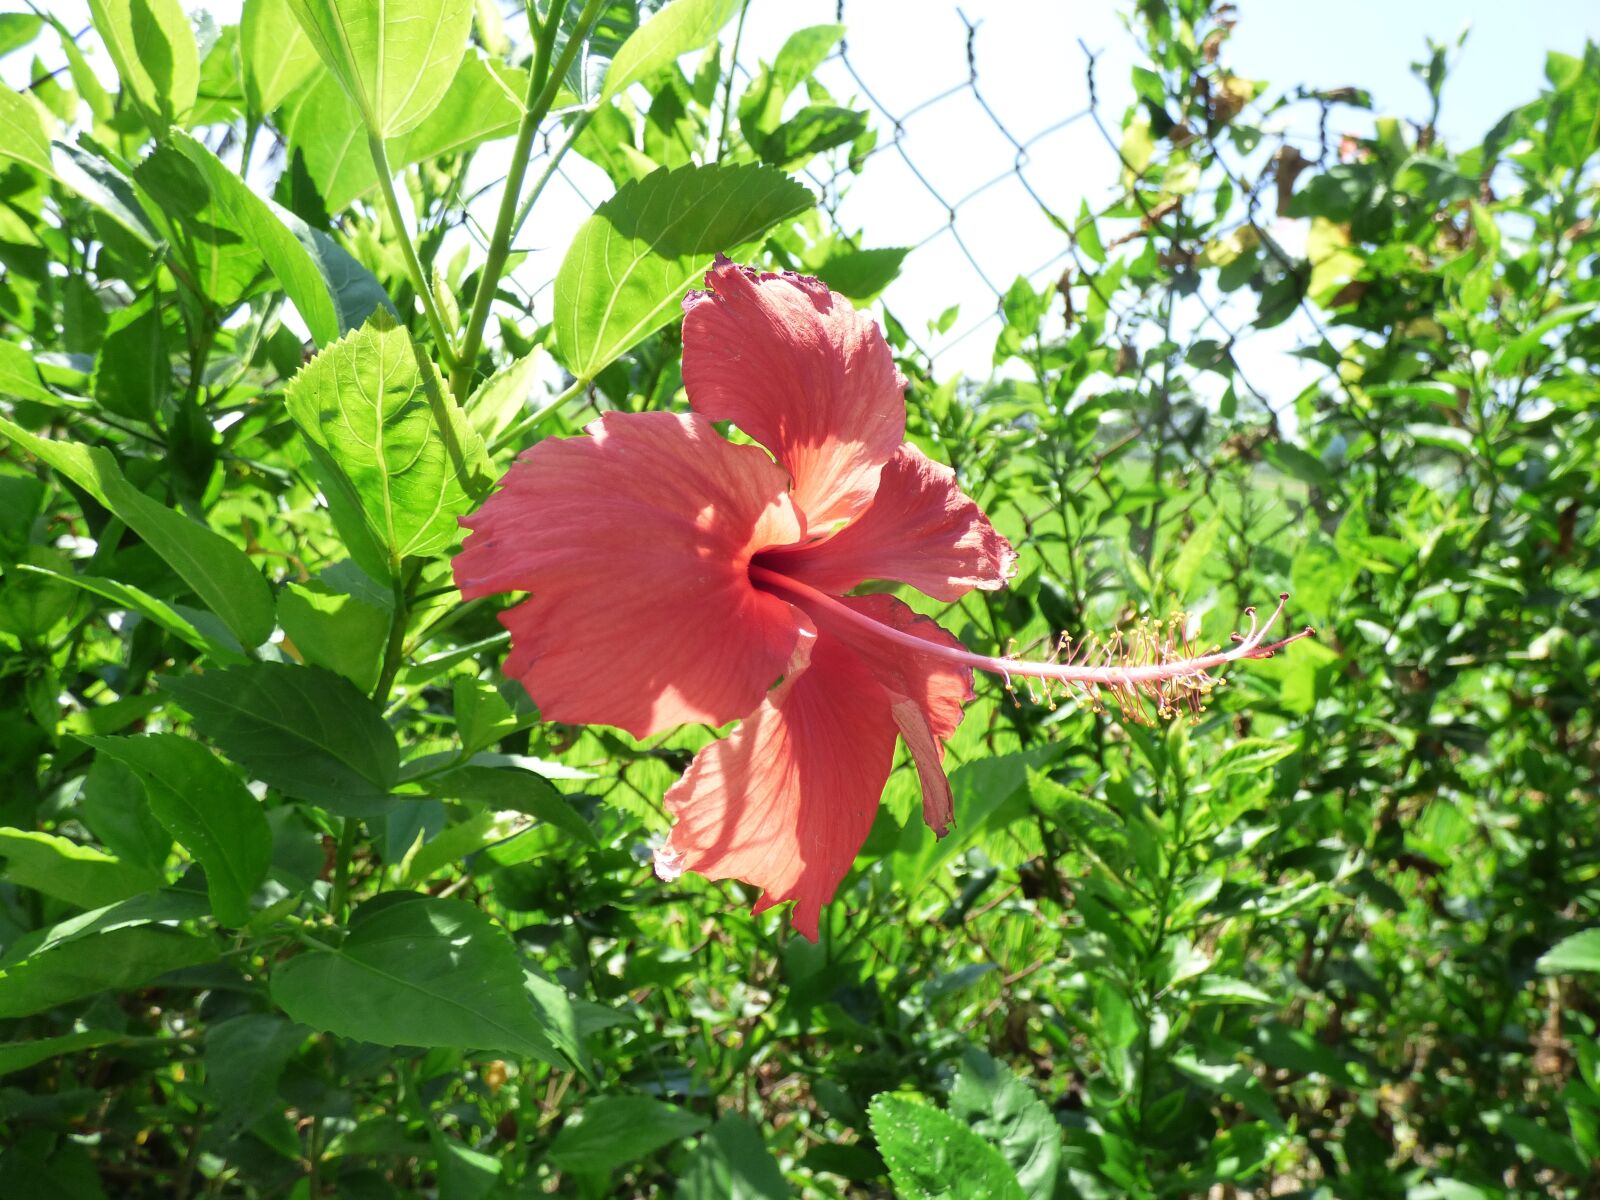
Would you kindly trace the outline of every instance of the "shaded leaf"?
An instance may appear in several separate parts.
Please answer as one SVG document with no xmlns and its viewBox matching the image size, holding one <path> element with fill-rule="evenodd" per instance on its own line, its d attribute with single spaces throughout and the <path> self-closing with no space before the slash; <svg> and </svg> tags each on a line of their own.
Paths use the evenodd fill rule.
<svg viewBox="0 0 1600 1200">
<path fill-rule="evenodd" d="M 321 668 L 275 663 L 257 663 L 188 676 L 160 678 L 159 683 L 191 714 L 201 734 L 256 777 L 290 795 L 321 804 L 335 812 L 370 812 L 386 800 L 398 774 L 398 747 L 378 708 L 348 681 Z"/>
<path fill-rule="evenodd" d="M 23 1069 L 43 1061 L 89 1048 L 119 1042 L 123 1036 L 111 1030 L 89 1029 L 59 1036 L 0 1043 L 0 1076 Z"/>
<path fill-rule="evenodd" d="M 142 537 L 239 637 L 243 644 L 252 648 L 265 640 L 273 628 L 273 602 L 269 586 L 244 552 L 218 534 L 146 496 L 127 481 L 109 451 L 65 441 L 41 439 L 0 416 L 0 432 L 82 488 Z"/>
<path fill-rule="evenodd" d="M 144 784 L 149 806 L 159 821 L 205 870 L 212 909 L 221 925 L 238 928 L 250 917 L 250 897 L 265 879 L 270 864 L 271 832 L 259 803 L 223 762 L 202 744 L 169 732 L 125 737 L 91 737 L 83 740 L 133 770 Z"/>
<path fill-rule="evenodd" d="M 998 1148 L 1010 1164 L 1024 1193 L 1032 1200 L 1050 1200 L 1054 1196 L 1061 1155 L 1061 1131 L 1054 1118 L 1033 1090 L 993 1057 L 969 1046 L 963 1053 L 962 1068 L 950 1095 L 950 1112 Z"/>
<path fill-rule="evenodd" d="M 205 1090 L 220 1112 L 223 1132 L 246 1125 L 282 1106 L 276 1087 L 288 1060 L 310 1034 L 310 1030 L 271 1013 L 246 1013 L 207 1028 L 205 1046 Z"/>
<path fill-rule="evenodd" d="M 214 961 L 217 950 L 209 938 L 151 925 L 133 925 L 78 938 L 0 966 L 0 1018 L 21 1017 L 105 991 L 145 985 L 170 971 Z"/>
<path fill-rule="evenodd" d="M 648 1097 L 631 1095 L 607 1095 L 591 1101 L 557 1133 L 548 1153 L 549 1160 L 562 1170 L 578 1173 L 603 1173 L 639 1161 L 664 1146 L 704 1129 L 708 1123 L 704 1117 Z"/>
<path fill-rule="evenodd" d="M 746 1119 L 731 1114 L 721 1118 L 703 1138 L 691 1156 L 676 1193 L 679 1200 L 781 1200 L 793 1194 L 780 1167 L 763 1142 L 759 1129 Z"/>
<path fill-rule="evenodd" d="M 523 987 L 523 969 L 512 941 L 480 911 L 463 901 L 390 893 L 364 904 L 352 917 L 350 932 L 341 946 L 312 949 L 277 967 L 271 979 L 272 998 L 291 1018 L 312 1028 L 383 1045 L 442 1047 L 529 1056 L 567 1066 L 542 1029 L 538 1013 Z"/>
</svg>

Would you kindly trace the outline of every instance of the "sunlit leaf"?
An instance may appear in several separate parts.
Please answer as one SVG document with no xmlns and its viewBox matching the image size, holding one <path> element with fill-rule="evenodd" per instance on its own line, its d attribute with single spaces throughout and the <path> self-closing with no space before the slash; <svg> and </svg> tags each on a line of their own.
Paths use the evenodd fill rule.
<svg viewBox="0 0 1600 1200">
<path fill-rule="evenodd" d="M 562 263 L 555 285 L 557 348 L 569 371 L 590 380 L 598 371 L 672 318 L 682 297 L 698 282 L 719 252 L 735 256 L 773 225 L 812 206 L 812 194 L 778 170 L 750 165 L 712 165 L 660 170 L 623 188 L 584 223 Z"/>
<path fill-rule="evenodd" d="M 473 11 L 472 0 L 289 0 L 292 10 L 324 62 L 356 104 L 369 131 L 386 140 L 416 127 L 432 112 L 449 87 L 467 46 Z"/>
</svg>

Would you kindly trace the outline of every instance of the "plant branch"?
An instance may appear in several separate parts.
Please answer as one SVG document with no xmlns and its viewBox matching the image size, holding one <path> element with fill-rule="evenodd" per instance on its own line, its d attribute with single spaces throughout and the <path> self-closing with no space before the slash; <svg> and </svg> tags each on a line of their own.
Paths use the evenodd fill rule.
<svg viewBox="0 0 1600 1200">
<path fill-rule="evenodd" d="M 562 392 L 542 406 L 531 413 L 501 434 L 490 448 L 491 455 L 497 453 L 513 442 L 590 385 L 592 381 L 578 377 Z"/>
<path fill-rule="evenodd" d="M 558 167 L 562 159 L 594 117 L 596 109 L 590 107 L 579 114 L 562 143 L 550 152 L 541 173 L 535 180 L 517 213 L 513 222 L 511 236 L 514 240 L 531 212 L 538 198 Z"/>
<path fill-rule="evenodd" d="M 481 346 L 494 295 L 504 268 L 518 216 L 521 189 L 531 157 L 533 139 L 553 103 L 561 82 L 604 7 L 604 0 L 587 0 L 573 30 L 552 69 L 549 62 L 560 17 L 553 4 L 540 33 L 534 66 L 529 79 L 529 97 L 520 124 L 492 237 L 480 275 L 458 358 L 451 374 L 451 390 L 458 400 L 465 399 L 471 384 L 474 364 Z"/>
<path fill-rule="evenodd" d="M 726 150 L 733 102 L 733 90 L 737 71 L 738 57 L 746 16 L 749 6 L 750 0 L 745 0 L 741 6 L 735 32 L 728 68 L 728 74 L 724 91 L 724 98 L 721 125 L 716 147 L 716 161 L 720 161 Z"/>
<path fill-rule="evenodd" d="M 368 143 L 388 213 L 396 229 L 411 282 L 418 295 L 438 347 L 439 356 L 448 369 L 455 361 L 454 348 L 436 304 L 427 278 L 402 214 L 383 140 L 369 131 Z"/>
</svg>

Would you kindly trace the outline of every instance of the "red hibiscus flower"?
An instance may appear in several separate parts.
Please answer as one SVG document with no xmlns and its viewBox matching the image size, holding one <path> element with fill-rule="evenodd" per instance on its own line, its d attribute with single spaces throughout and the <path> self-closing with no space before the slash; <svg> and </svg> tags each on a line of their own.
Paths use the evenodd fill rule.
<svg viewBox="0 0 1600 1200">
<path fill-rule="evenodd" d="M 1222 664 L 1275 651 L 1255 629 L 1228 653 L 1181 657 L 1172 639 L 1147 633 L 1130 646 L 1097 646 L 1062 663 L 985 658 L 891 595 L 845 595 L 868 579 L 905 583 L 940 601 L 1004 585 L 1016 556 L 947 469 L 905 442 L 904 381 L 876 325 L 815 279 L 747 270 L 719 258 L 702 291 L 685 300 L 683 371 L 692 413 L 605 414 L 577 438 L 544 440 L 522 455 L 480 510 L 462 522 L 473 530 L 453 566 L 465 599 L 517 589 L 531 596 L 500 616 L 513 641 L 504 672 L 522 681 L 548 721 L 614 725 L 642 738 L 684 723 L 742 721 L 733 733 L 703 748 L 665 801 L 676 822 L 655 860 L 665 879 L 687 870 L 762 888 L 756 912 L 792 899 L 794 928 L 815 941 L 821 907 L 831 899 L 868 834 L 900 738 L 921 778 L 924 820 L 941 836 L 954 816 L 942 756 L 972 694 L 972 668 L 1049 681 L 1167 710 L 1179 698 L 1204 694 Z M 712 425 L 725 419 L 760 445 L 730 443 Z"/>
</svg>

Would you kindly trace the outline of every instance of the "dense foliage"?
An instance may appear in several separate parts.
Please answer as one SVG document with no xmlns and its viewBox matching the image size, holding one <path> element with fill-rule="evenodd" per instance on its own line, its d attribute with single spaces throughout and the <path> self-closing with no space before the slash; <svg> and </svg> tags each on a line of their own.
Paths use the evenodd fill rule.
<svg viewBox="0 0 1600 1200">
<path fill-rule="evenodd" d="M 1546 88 L 1468 147 L 1437 134 L 1445 49 L 1418 64 L 1434 110 L 1339 140 L 1366 94 L 1267 88 L 1228 69 L 1230 8 L 1201 0 L 1139 0 L 1134 105 L 1103 124 L 1124 168 L 1057 221 L 1068 270 L 1006 292 L 992 380 L 941 377 L 893 313 L 879 309 L 909 379 L 910 436 L 957 471 L 1022 556 L 1012 588 L 924 609 L 985 653 L 1188 608 L 1219 643 L 1242 608 L 1286 589 L 1320 640 L 1237 672 L 1199 719 L 1143 726 L 983 684 L 951 749 L 957 828 L 937 842 L 921 821 L 914 772 L 898 768 L 866 848 L 812 945 L 735 885 L 653 876 L 664 792 L 711 730 L 652 738 L 546 723 L 500 668 L 507 647 L 491 601 L 460 602 L 448 566 L 464 515 L 520 449 L 610 411 L 682 406 L 677 303 L 718 253 L 817 274 L 864 306 L 894 277 L 903 230 L 836 228 L 808 183 L 847 188 L 885 133 L 814 77 L 842 30 L 801 29 L 751 78 L 733 71 L 736 0 L 553 4 L 524 32 L 485 0 L 246 0 L 238 27 L 187 17 L 176 0 L 91 0 L 92 31 L 43 15 L 0 15 L 0 53 L 34 63 L 24 91 L 0 89 L 0 556 L 0 1196 L 971 1196 L 1591 1196 L 1600 1147 L 1600 855 L 1595 837 L 1600 590 L 1596 156 L 1600 149 L 1600 49 L 1550 54 Z M 523 295 L 513 241 L 566 153 L 597 163 L 617 185 L 568 250 L 551 293 Z M 1281 325 L 1318 377 L 1296 397 L 1257 392 L 1249 339 Z M 121 87 L 101 86 L 87 52 L 114 62 Z"/>
</svg>

